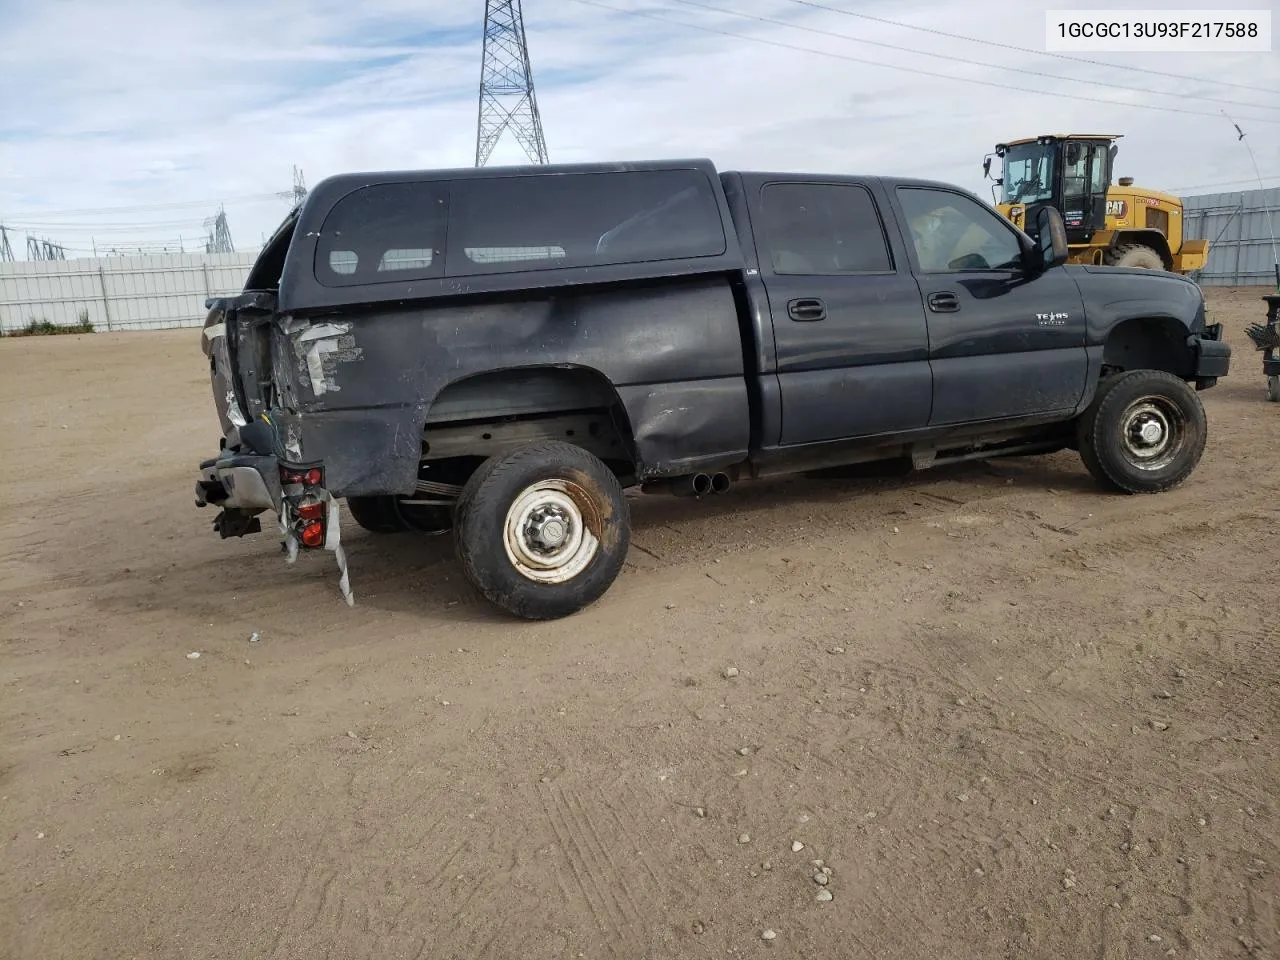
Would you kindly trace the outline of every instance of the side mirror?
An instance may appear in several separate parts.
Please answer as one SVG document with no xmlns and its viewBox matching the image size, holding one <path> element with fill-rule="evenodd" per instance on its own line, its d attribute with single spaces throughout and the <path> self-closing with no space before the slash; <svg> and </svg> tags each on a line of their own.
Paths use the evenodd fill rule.
<svg viewBox="0 0 1280 960">
<path fill-rule="evenodd" d="M 983 166 L 984 176 L 988 177 L 990 176 L 991 156 L 984 157 Z"/>
<path fill-rule="evenodd" d="M 1046 205 L 1038 208 L 1034 217 L 1034 236 L 1036 240 L 1039 267 L 1044 270 L 1066 263 L 1069 252 L 1064 221 L 1059 211 L 1054 207 Z"/>
</svg>

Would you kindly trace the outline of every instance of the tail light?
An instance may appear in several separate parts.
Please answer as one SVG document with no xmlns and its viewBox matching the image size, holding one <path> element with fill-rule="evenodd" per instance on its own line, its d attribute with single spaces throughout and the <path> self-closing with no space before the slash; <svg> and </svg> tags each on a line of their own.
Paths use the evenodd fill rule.
<svg viewBox="0 0 1280 960">
<path fill-rule="evenodd" d="M 321 468 L 317 467 L 298 469 L 286 467 L 281 467 L 280 472 L 282 484 L 287 485 L 320 486 L 323 481 L 323 472 Z"/>
<path fill-rule="evenodd" d="M 328 495 L 323 489 L 324 472 L 321 466 L 283 466 L 279 468 L 281 483 L 287 500 L 292 509 L 293 521 L 291 525 L 294 533 L 303 547 L 311 549 L 322 548 L 326 540 L 328 516 Z"/>
<path fill-rule="evenodd" d="M 301 529 L 300 538 L 303 545 L 309 548 L 318 548 L 324 545 L 325 533 L 324 521 L 305 522 Z"/>
</svg>

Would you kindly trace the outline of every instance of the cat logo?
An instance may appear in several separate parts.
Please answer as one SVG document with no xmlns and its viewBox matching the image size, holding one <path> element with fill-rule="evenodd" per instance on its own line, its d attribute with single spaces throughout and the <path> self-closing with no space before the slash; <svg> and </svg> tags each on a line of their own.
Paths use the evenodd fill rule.
<svg viewBox="0 0 1280 960">
<path fill-rule="evenodd" d="M 1108 200 L 1106 204 L 1106 216 L 1120 218 L 1125 218 L 1127 211 L 1127 203 L 1123 200 Z"/>
</svg>

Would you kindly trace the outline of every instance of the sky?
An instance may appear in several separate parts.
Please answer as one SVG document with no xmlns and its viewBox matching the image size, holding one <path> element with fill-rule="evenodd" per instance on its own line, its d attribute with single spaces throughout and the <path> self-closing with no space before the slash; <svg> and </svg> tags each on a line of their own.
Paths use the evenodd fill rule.
<svg viewBox="0 0 1280 960">
<path fill-rule="evenodd" d="M 1269 188 L 1280 183 L 1280 49 L 1254 54 L 1074 54 L 1105 66 L 1045 54 L 1045 11 L 1066 4 L 832 0 L 718 0 L 523 0 L 523 14 L 544 131 L 551 162 L 710 157 L 721 168 L 921 176 L 950 181 L 989 197 L 981 160 L 1001 140 L 1049 132 L 1122 133 L 1116 175 L 1186 195 L 1257 188 L 1252 152 Z M 287 212 L 295 164 L 311 185 L 332 174 L 360 170 L 472 166 L 474 162 L 484 1 L 473 0 L 0 0 L 0 218 L 20 259 L 28 233 L 64 244 L 72 257 L 117 247 L 201 249 L 205 218 L 224 208 L 237 251 L 256 249 Z M 515 139 L 505 136 L 489 164 L 525 162 Z M 1209 3 L 1146 0 L 1151 9 L 1203 9 Z M 1278 0 L 1242 0 L 1237 5 L 1270 9 L 1279 35 Z"/>
</svg>

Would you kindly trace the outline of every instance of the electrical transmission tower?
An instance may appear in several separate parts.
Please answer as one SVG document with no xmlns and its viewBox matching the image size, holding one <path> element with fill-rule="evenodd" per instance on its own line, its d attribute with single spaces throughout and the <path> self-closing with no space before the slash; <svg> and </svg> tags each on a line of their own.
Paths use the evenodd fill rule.
<svg viewBox="0 0 1280 960">
<path fill-rule="evenodd" d="M 275 196 L 289 202 L 292 208 L 298 206 L 305 198 L 307 190 L 302 170 L 294 164 L 293 169 L 293 187 L 288 191 L 276 192 Z"/>
<path fill-rule="evenodd" d="M 521 9 L 520 0 L 486 0 L 475 165 L 480 167 L 485 165 L 505 130 L 510 129 L 532 164 L 547 164 L 549 160 L 536 98 Z"/>
<path fill-rule="evenodd" d="M 3 225 L 0 225 L 0 262 L 14 262 L 15 258 L 10 243 L 7 230 Z"/>
<path fill-rule="evenodd" d="M 210 231 L 205 242 L 206 253 L 233 253 L 234 249 L 226 216 L 224 209 L 220 206 L 217 216 L 203 220 L 203 226 Z"/>
<path fill-rule="evenodd" d="M 41 261 L 66 260 L 65 249 L 60 245 L 47 240 L 38 239 L 28 234 L 27 238 L 27 255 L 29 260 Z"/>
</svg>

